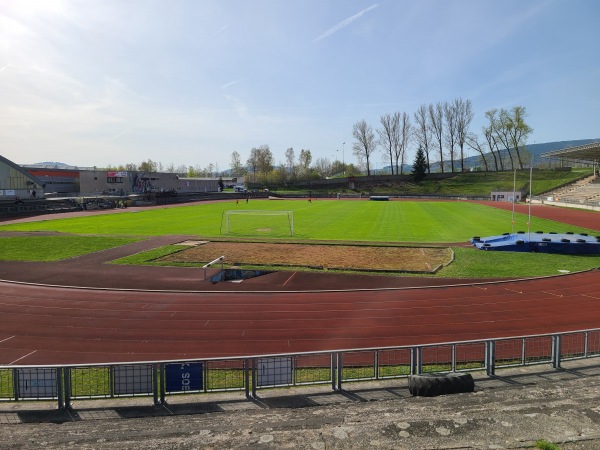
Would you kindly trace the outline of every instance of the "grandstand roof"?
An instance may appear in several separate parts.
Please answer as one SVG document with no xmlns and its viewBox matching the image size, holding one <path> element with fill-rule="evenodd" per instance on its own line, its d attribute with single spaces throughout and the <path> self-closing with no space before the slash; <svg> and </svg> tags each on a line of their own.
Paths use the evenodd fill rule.
<svg viewBox="0 0 600 450">
<path fill-rule="evenodd" d="M 542 153 L 541 156 L 551 158 L 559 158 L 565 160 L 580 162 L 593 163 L 600 164 L 600 142 L 593 143 L 580 146 L 572 147 L 560 150 Z"/>
</svg>

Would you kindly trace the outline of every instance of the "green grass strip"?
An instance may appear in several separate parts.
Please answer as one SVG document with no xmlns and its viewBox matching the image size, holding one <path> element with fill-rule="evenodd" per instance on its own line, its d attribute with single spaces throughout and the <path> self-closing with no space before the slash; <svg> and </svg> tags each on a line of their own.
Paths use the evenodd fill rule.
<svg viewBox="0 0 600 450">
<path fill-rule="evenodd" d="M 139 241 L 141 238 L 126 237 L 84 236 L 68 235 L 70 236 L 34 236 L 0 237 L 0 259 L 11 261 L 57 261 L 116 247 Z"/>
</svg>

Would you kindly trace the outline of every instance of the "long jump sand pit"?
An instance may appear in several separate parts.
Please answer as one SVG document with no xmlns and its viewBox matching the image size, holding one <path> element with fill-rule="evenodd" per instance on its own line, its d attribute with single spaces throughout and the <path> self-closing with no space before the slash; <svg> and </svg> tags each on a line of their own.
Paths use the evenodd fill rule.
<svg viewBox="0 0 600 450">
<path fill-rule="evenodd" d="M 345 270 L 418 273 L 423 272 L 430 273 L 438 268 L 451 262 L 452 258 L 452 249 L 445 247 L 410 247 L 379 245 L 300 244 L 288 243 L 228 242 L 203 242 L 195 246 L 188 246 L 182 251 L 163 257 L 158 261 L 174 263 L 205 263 L 225 255 L 225 263 L 235 265 L 282 267 L 306 267 L 331 270 Z"/>
</svg>

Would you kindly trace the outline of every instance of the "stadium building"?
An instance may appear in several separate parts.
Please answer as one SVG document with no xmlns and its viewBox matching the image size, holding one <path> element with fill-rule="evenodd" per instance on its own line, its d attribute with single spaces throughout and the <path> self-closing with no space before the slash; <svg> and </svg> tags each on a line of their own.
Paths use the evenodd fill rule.
<svg viewBox="0 0 600 450">
<path fill-rule="evenodd" d="M 0 157 L 0 200 L 5 200 L 22 201 L 22 199 L 37 198 L 44 198 L 44 185 L 42 181 L 18 165 L 1 156 Z"/>
</svg>

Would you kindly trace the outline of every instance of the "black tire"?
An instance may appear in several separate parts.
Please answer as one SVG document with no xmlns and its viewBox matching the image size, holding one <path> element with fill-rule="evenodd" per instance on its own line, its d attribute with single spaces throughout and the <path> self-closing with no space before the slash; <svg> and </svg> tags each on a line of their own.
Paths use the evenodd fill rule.
<svg viewBox="0 0 600 450">
<path fill-rule="evenodd" d="M 442 395 L 472 392 L 474 391 L 474 381 L 470 373 L 449 373 L 447 374 L 429 374 L 413 375 L 409 377 L 408 382 L 409 392 L 414 396 L 432 397 Z"/>
</svg>

